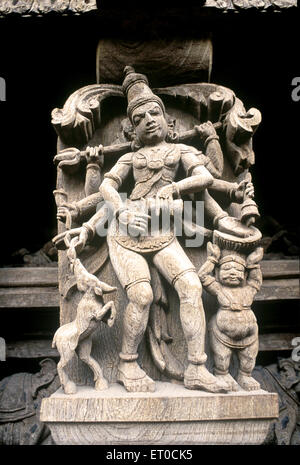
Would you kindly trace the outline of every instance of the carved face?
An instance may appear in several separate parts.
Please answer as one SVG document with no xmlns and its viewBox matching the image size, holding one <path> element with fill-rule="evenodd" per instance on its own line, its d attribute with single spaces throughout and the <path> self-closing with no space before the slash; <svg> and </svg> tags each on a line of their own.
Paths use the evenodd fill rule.
<svg viewBox="0 0 300 465">
<path fill-rule="evenodd" d="M 166 137 L 168 130 L 168 126 L 162 110 L 158 104 L 154 102 L 149 102 L 138 107 L 133 111 L 132 116 L 133 125 L 134 125 L 137 138 L 144 145 L 153 145 L 163 141 Z"/>
<path fill-rule="evenodd" d="M 235 287 L 241 285 L 244 279 L 245 273 L 245 267 L 241 264 L 234 261 L 230 261 L 225 263 L 220 266 L 219 271 L 219 279 L 220 283 L 228 286 Z"/>
</svg>

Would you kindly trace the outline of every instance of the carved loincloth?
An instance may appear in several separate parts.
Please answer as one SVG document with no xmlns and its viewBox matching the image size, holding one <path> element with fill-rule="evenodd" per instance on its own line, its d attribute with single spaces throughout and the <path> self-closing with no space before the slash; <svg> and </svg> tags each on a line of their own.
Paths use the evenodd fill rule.
<svg viewBox="0 0 300 465">
<path fill-rule="evenodd" d="M 242 312 L 251 312 L 251 316 L 253 315 L 255 320 L 256 321 L 252 323 L 254 331 L 250 334 L 244 337 L 238 337 L 238 335 L 234 338 L 230 336 L 223 331 L 220 330 L 217 323 L 217 318 L 218 314 L 211 319 L 209 328 L 213 333 L 217 340 L 226 346 L 233 349 L 244 349 L 252 344 L 257 341 L 258 337 L 258 330 L 255 316 L 252 311 L 253 310 L 245 310 Z M 233 320 L 237 313 L 238 312 L 234 312 L 232 316 L 233 316 Z M 247 323 L 245 321 L 245 326 Z"/>
<path fill-rule="evenodd" d="M 171 223 L 169 228 L 165 230 L 160 229 L 156 230 L 151 234 L 151 230 L 148 235 L 141 235 L 137 237 L 133 237 L 126 232 L 122 232 L 119 228 L 118 222 L 115 219 L 110 226 L 109 236 L 124 248 L 140 253 L 146 253 L 157 252 L 170 244 L 175 239 L 174 225 Z M 146 203 L 142 200 L 132 201 L 127 199 L 127 205 L 129 209 L 149 214 L 149 210 L 145 207 Z M 149 220 L 149 230 L 151 225 Z"/>
</svg>

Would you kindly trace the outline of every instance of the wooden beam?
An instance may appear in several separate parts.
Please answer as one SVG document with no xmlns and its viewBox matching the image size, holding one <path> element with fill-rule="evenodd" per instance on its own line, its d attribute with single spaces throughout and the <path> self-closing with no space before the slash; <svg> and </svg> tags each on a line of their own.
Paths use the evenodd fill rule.
<svg viewBox="0 0 300 465">
<path fill-rule="evenodd" d="M 270 279 L 268 280 L 264 280 L 262 286 L 260 290 L 255 297 L 255 301 L 285 300 L 296 299 L 300 299 L 299 283 L 299 279 Z"/>
<path fill-rule="evenodd" d="M 6 358 L 39 358 L 54 357 L 58 357 L 59 355 L 56 349 L 51 347 L 52 341 L 51 339 L 47 339 L 43 340 L 35 340 L 15 341 L 11 341 L 6 343 Z"/>
<path fill-rule="evenodd" d="M 14 268 L 0 268 L 0 288 L 3 287 L 58 287 L 58 267 L 16 267 Z"/>
<path fill-rule="evenodd" d="M 300 278 L 300 264 L 299 260 L 263 260 L 261 263 L 261 268 L 263 275 L 264 280 L 268 279 L 291 278 Z"/>
<path fill-rule="evenodd" d="M 300 333 L 296 334 L 292 333 L 273 333 L 271 334 L 263 334 L 259 335 L 259 351 L 276 351 L 291 350 L 294 348 L 291 343 L 293 339 L 300 336 Z"/>
<path fill-rule="evenodd" d="M 0 288 L 0 308 L 36 308 L 59 307 L 59 292 L 57 287 L 13 287 L 11 288 Z"/>
</svg>

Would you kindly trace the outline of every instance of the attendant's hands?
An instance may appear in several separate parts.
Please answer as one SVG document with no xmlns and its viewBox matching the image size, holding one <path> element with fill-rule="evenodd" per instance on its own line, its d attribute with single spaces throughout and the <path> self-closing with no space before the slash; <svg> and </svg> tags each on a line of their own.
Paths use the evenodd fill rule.
<svg viewBox="0 0 300 465">
<path fill-rule="evenodd" d="M 217 244 L 214 244 L 210 242 L 208 242 L 207 245 L 207 257 L 210 258 L 211 256 L 212 260 L 213 261 L 218 262 L 220 258 L 221 254 L 221 251 Z"/>
</svg>

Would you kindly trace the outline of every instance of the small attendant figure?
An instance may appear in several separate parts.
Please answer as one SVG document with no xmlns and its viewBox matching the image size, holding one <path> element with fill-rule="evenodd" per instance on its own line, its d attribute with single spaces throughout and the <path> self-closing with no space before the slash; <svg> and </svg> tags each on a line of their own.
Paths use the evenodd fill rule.
<svg viewBox="0 0 300 465">
<path fill-rule="evenodd" d="M 222 250 L 222 258 L 219 246 L 210 242 L 207 245 L 207 260 L 200 269 L 198 274 L 205 289 L 211 294 L 217 297 L 219 306 L 217 314 L 211 319 L 209 327 L 210 333 L 210 342 L 214 358 L 214 374 L 228 384 L 232 391 L 238 390 L 239 386 L 243 389 L 248 391 L 260 389 L 259 383 L 251 376 L 254 368 L 259 345 L 258 336 L 258 327 L 255 315 L 251 308 L 254 297 L 261 287 L 262 281 L 262 274 L 258 262 L 263 258 L 263 249 L 258 247 L 246 257 L 234 250 Z M 239 370 L 236 382 L 229 373 L 230 362 L 233 352 L 236 352 L 239 360 Z"/>
</svg>

